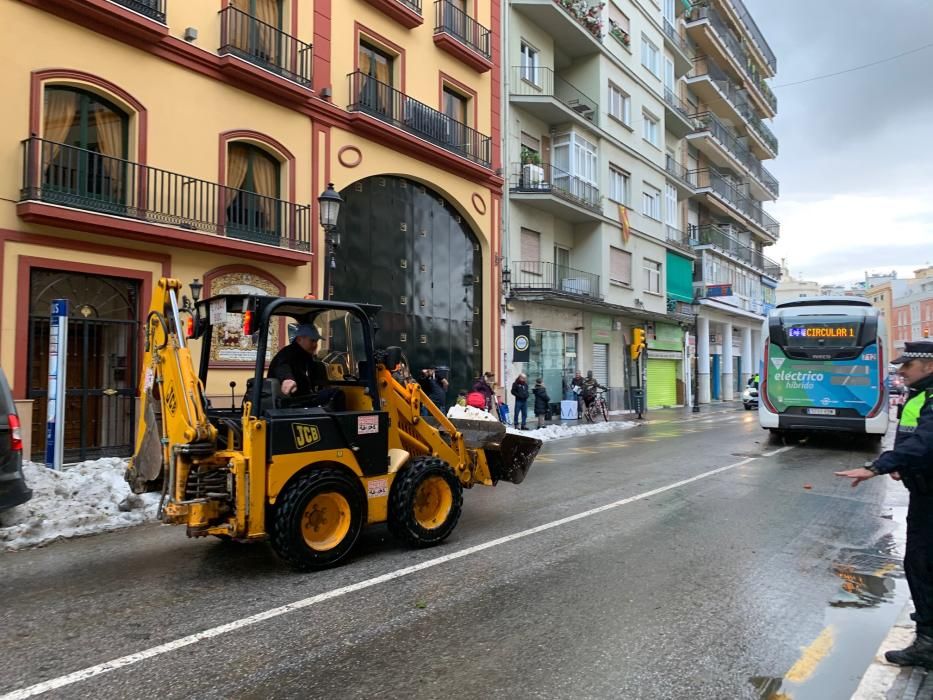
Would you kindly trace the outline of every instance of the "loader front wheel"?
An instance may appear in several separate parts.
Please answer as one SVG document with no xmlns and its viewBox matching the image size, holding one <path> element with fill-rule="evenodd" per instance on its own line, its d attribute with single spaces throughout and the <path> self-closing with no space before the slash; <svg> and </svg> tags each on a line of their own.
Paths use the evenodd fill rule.
<svg viewBox="0 0 933 700">
<path fill-rule="evenodd" d="M 340 469 L 326 467 L 316 469 L 298 477 L 283 489 L 272 512 L 270 542 L 276 554 L 297 570 L 308 570 L 324 568 L 334 565 L 349 553 L 361 532 L 364 519 L 364 493 L 353 477 Z"/>
<path fill-rule="evenodd" d="M 389 498 L 387 526 L 392 534 L 410 546 L 427 547 L 440 543 L 450 535 L 459 519 L 462 508 L 462 486 L 450 467 L 441 459 L 430 457 L 421 457 L 413 460 L 394 480 Z"/>
</svg>

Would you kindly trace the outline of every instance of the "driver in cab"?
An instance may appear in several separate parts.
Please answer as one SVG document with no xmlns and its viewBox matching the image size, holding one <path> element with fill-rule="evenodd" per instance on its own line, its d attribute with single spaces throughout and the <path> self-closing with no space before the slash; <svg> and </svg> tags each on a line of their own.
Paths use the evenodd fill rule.
<svg viewBox="0 0 933 700">
<path fill-rule="evenodd" d="M 286 396 L 309 397 L 321 391 L 327 385 L 327 372 L 325 363 L 316 358 L 321 338 L 319 331 L 313 324 L 307 323 L 298 325 L 293 342 L 278 351 L 270 364 L 268 371 L 268 377 L 279 380 L 282 394 Z"/>
</svg>

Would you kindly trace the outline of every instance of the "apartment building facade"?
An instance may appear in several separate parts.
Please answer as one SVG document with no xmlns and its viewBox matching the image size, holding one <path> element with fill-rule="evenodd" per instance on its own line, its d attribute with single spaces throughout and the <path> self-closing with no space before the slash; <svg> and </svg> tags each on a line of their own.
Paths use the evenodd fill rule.
<svg viewBox="0 0 933 700">
<path fill-rule="evenodd" d="M 709 374 L 732 375 L 733 360 L 722 365 L 719 358 L 731 354 L 733 334 L 751 343 L 744 330 L 756 330 L 773 297 L 780 271 L 761 251 L 778 237 L 777 223 L 762 211 L 760 201 L 777 197 L 777 182 L 761 165 L 761 158 L 776 156 L 776 142 L 760 118 L 773 116 L 772 98 L 762 78 L 755 81 L 756 97 L 736 96 L 735 82 L 774 74 L 773 56 L 760 50 L 754 69 L 734 59 L 729 83 L 717 73 L 731 50 L 709 19 L 712 8 L 677 0 L 613 0 L 597 3 L 563 0 L 511 0 L 504 24 L 507 43 L 503 51 L 505 86 L 504 161 L 508 176 L 503 255 L 507 262 L 506 326 L 532 326 L 532 361 L 515 366 L 505 351 L 502 364 L 510 377 L 522 370 L 543 377 L 552 397 L 566 397 L 573 372 L 591 370 L 600 382 L 611 387 L 613 408 L 631 407 L 635 389 L 645 391 L 648 407 L 690 403 L 692 347 L 700 349 L 700 401 L 732 397 Z M 648 348 L 635 362 L 630 347 L 635 328 L 645 329 Z M 753 364 L 750 347 L 733 353 L 745 375 Z M 753 40 L 733 4 L 728 7 L 749 43 Z M 698 317 L 699 342 L 688 341 Z M 710 346 L 710 336 L 730 338 Z"/>
<path fill-rule="evenodd" d="M 2 329 L 0 359 L 18 399 L 33 400 L 36 435 L 44 422 L 50 301 L 59 297 L 70 300 L 66 459 L 81 459 L 131 453 L 143 322 L 154 282 L 162 275 L 203 283 L 202 297 L 233 290 L 301 297 L 310 294 L 383 305 L 379 343 L 402 345 L 414 366 L 446 364 L 460 385 L 498 358 L 500 164 L 498 63 L 500 3 L 496 0 L 422 2 L 418 0 L 203 0 L 0 0 L 4 94 L 0 223 Z M 228 382 L 237 381 L 240 396 L 256 351 L 231 318 L 222 341 L 215 344 L 210 394 L 217 401 L 231 401 Z M 341 238 L 330 267 L 316 199 L 331 182 L 344 199 L 337 228 Z M 325 290 L 325 264 L 333 274 Z"/>
</svg>

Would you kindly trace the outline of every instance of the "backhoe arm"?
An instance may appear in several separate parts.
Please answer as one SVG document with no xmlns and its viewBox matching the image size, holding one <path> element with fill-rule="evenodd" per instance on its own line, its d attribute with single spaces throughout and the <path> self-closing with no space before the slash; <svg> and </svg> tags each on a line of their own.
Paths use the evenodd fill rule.
<svg viewBox="0 0 933 700">
<path fill-rule="evenodd" d="M 161 278 L 154 292 L 145 327 L 145 347 L 139 391 L 139 423 L 136 442 L 136 451 L 128 467 L 126 478 L 136 493 L 158 487 L 159 476 L 172 464 L 173 451 L 181 446 L 216 442 L 216 430 L 206 418 L 203 388 L 194 370 L 181 322 L 178 303 L 178 292 L 183 284 L 177 279 Z"/>
</svg>

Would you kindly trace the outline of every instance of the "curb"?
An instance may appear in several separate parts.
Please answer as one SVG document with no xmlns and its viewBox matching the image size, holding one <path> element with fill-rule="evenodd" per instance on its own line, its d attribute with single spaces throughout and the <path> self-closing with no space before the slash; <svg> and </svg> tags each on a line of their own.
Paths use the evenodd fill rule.
<svg viewBox="0 0 933 700">
<path fill-rule="evenodd" d="M 910 617 L 915 608 L 909 599 L 897 619 L 878 649 L 872 662 L 863 676 L 858 687 L 851 697 L 854 700 L 905 700 L 916 696 L 919 683 L 906 683 L 906 687 L 898 681 L 902 671 L 907 669 L 891 664 L 884 659 L 884 651 L 903 648 L 912 642 L 914 635 L 914 624 Z M 902 686 L 893 695 L 891 692 L 895 685 Z"/>
</svg>

